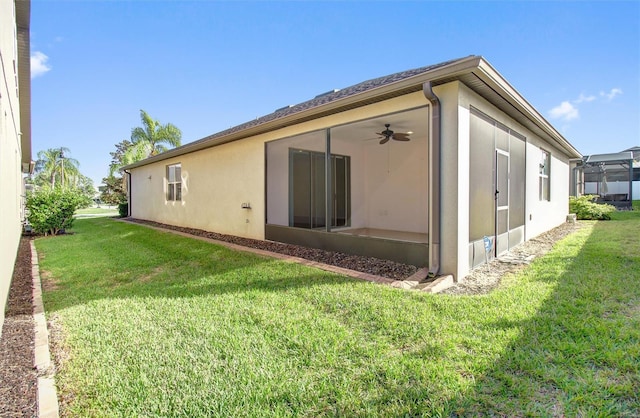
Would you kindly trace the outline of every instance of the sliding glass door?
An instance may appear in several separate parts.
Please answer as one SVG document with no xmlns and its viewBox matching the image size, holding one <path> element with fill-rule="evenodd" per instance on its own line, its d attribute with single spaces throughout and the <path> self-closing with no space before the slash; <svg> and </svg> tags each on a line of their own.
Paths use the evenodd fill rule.
<svg viewBox="0 0 640 418">
<path fill-rule="evenodd" d="M 325 168 L 325 153 L 291 148 L 289 152 L 289 201 L 290 211 L 289 226 L 312 229 L 319 228 L 327 228 L 327 212 L 329 208 L 331 215 L 329 219 L 330 227 L 338 227 L 347 226 L 350 218 L 350 157 L 331 154 L 331 174 L 330 178 L 331 190 L 330 206 L 327 206 L 327 178 Z"/>
</svg>

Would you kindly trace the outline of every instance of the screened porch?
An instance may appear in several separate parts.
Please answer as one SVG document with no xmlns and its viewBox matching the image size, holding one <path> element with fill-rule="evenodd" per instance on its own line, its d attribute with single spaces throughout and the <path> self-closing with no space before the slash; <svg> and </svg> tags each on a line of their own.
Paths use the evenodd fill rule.
<svg viewBox="0 0 640 418">
<path fill-rule="evenodd" d="M 378 257 L 421 266 L 427 265 L 428 219 L 428 108 L 423 107 L 314 131 L 266 143 L 266 192 L 267 200 L 266 239 L 355 254 Z"/>
</svg>

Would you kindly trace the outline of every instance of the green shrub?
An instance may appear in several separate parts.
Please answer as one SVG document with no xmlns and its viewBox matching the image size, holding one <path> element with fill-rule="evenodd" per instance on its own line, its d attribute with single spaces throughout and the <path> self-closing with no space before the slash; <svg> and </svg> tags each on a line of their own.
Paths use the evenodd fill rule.
<svg viewBox="0 0 640 418">
<path fill-rule="evenodd" d="M 28 220 L 35 232 L 46 235 L 50 234 L 54 235 L 64 230 L 71 228 L 73 223 L 73 214 L 79 208 L 87 205 L 87 198 L 82 192 L 77 189 L 68 189 L 43 187 L 33 192 L 27 194 L 26 206 L 28 210 Z"/>
<path fill-rule="evenodd" d="M 126 202 L 122 203 L 119 203 L 118 205 L 118 209 L 120 217 L 127 217 L 128 215 L 128 203 Z"/>
<path fill-rule="evenodd" d="M 597 195 L 584 195 L 579 197 L 570 197 L 569 202 L 569 211 L 576 214 L 577 219 L 582 220 L 610 220 L 611 218 L 610 213 L 616 210 L 614 206 L 607 204 L 600 204 L 595 202 Z"/>
</svg>

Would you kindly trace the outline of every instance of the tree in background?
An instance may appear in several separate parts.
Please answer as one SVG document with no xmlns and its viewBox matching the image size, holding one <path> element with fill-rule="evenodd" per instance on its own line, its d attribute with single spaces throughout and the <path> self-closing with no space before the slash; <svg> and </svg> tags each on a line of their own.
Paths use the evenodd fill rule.
<svg viewBox="0 0 640 418">
<path fill-rule="evenodd" d="M 121 203 L 126 202 L 126 192 L 123 186 L 123 178 L 111 175 L 102 179 L 103 185 L 98 188 L 100 192 L 100 200 L 106 204 L 113 205 L 117 205 Z"/>
<path fill-rule="evenodd" d="M 102 200 L 106 203 L 121 203 L 126 202 L 126 178 L 120 173 L 124 166 L 134 163 L 181 145 L 181 138 L 182 134 L 179 128 L 170 123 L 162 124 L 157 120 L 153 119 L 146 111 L 140 109 L 142 127 L 133 128 L 131 132 L 131 140 L 124 140 L 119 143 L 115 144 L 116 151 L 110 153 L 111 159 L 109 175 L 103 179 L 103 184 L 100 188 Z M 119 182 L 120 186 L 115 185 Z"/>
<path fill-rule="evenodd" d="M 79 174 L 75 187 L 77 189 L 87 198 L 93 201 L 96 196 L 96 189 L 92 179 L 82 174 Z"/>
<path fill-rule="evenodd" d="M 182 133 L 176 126 L 170 123 L 162 125 L 159 121 L 154 119 L 147 113 L 143 110 L 139 110 L 143 127 L 132 128 L 131 137 L 132 145 L 127 149 L 123 157 L 123 161 L 126 165 L 158 154 L 167 151 L 168 149 L 180 146 Z"/>
<path fill-rule="evenodd" d="M 125 178 L 121 173 L 121 168 L 131 162 L 136 162 L 131 160 L 131 155 L 128 154 L 128 150 L 133 146 L 132 142 L 128 140 L 124 140 L 119 143 L 115 144 L 116 152 L 110 152 L 111 158 L 111 162 L 109 166 L 109 172 L 108 176 L 102 179 L 102 184 L 99 188 L 101 201 L 107 204 L 115 205 L 126 202 L 126 185 Z"/>
<path fill-rule="evenodd" d="M 59 187 L 65 189 L 78 189 L 85 196 L 92 201 L 95 196 L 96 191 L 92 180 L 79 171 L 79 163 L 76 159 L 69 157 L 70 151 L 67 147 L 58 147 L 37 152 L 38 159 L 35 166 L 34 175 L 27 179 L 26 182 L 35 186 L 35 188 L 47 188 L 54 189 Z"/>
<path fill-rule="evenodd" d="M 79 163 L 75 158 L 69 158 L 70 150 L 65 147 L 51 148 L 37 153 L 38 160 L 36 162 L 34 171 L 35 175 L 34 184 L 41 186 L 48 183 L 51 188 L 55 188 L 57 184 L 64 188 L 70 186 L 75 186 L 80 175 L 79 168 Z"/>
<path fill-rule="evenodd" d="M 28 210 L 27 218 L 33 230 L 44 235 L 51 234 L 57 234 L 72 226 L 74 212 L 79 208 L 86 207 L 91 204 L 95 195 L 95 190 L 92 180 L 80 173 L 78 160 L 69 157 L 70 149 L 63 147 L 38 152 L 35 173 L 28 181 L 35 186 L 27 192 L 26 205 Z"/>
</svg>

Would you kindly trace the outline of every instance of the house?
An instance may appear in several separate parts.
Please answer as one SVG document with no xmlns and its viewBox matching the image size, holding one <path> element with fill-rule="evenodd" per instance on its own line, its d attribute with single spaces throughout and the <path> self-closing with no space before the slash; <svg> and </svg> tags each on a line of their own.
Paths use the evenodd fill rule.
<svg viewBox="0 0 640 418">
<path fill-rule="evenodd" d="M 347 88 L 329 91 L 301 104 L 283 107 L 267 115 L 125 167 L 130 182 L 129 211 L 134 218 L 240 236 L 277 241 L 371 256 L 428 267 L 433 274 L 451 274 L 460 278 L 485 261 L 484 236 L 493 238 L 490 257 L 497 255 L 564 222 L 568 213 L 569 161 L 582 155 L 482 57 L 471 56 L 365 81 Z"/>
<path fill-rule="evenodd" d="M 0 334 L 4 320 L 4 313 L 21 233 L 24 216 L 24 186 L 22 173 L 29 173 L 33 166 L 31 159 L 30 81 L 30 2 L 21 0 L 0 2 L 0 180 L 0 189 L 3 193 L 0 206 Z"/>
<path fill-rule="evenodd" d="M 632 201 L 640 199 L 640 147 L 636 146 L 617 153 L 596 154 L 587 156 L 575 162 L 575 167 L 572 171 L 572 188 L 577 192 L 571 194 L 589 194 L 598 196 L 597 202 L 611 204 L 619 208 L 628 209 L 632 208 Z"/>
</svg>

